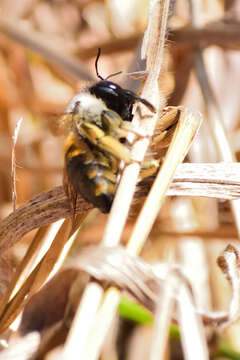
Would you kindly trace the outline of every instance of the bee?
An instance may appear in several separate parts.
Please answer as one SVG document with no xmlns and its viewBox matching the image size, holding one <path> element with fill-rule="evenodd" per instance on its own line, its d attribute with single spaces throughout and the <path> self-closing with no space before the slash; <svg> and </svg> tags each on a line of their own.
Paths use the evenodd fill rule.
<svg viewBox="0 0 240 360">
<path fill-rule="evenodd" d="M 75 206 L 78 193 L 87 201 L 97 207 L 102 213 L 109 213 L 112 204 L 118 183 L 119 165 L 121 160 L 128 164 L 131 162 L 130 150 L 126 141 L 126 137 L 131 127 L 133 105 L 137 102 L 144 104 L 151 112 L 155 112 L 155 109 L 151 103 L 129 90 L 123 88 L 114 82 L 109 81 L 109 78 L 117 74 L 113 74 L 104 79 L 98 72 L 98 61 L 100 54 L 100 49 L 96 58 L 95 65 L 96 73 L 100 81 L 96 83 L 74 97 L 69 104 L 63 116 L 63 121 L 68 122 L 68 134 L 65 140 L 64 145 L 65 166 L 63 183 L 65 191 L 70 201 L 73 211 Z"/>
</svg>

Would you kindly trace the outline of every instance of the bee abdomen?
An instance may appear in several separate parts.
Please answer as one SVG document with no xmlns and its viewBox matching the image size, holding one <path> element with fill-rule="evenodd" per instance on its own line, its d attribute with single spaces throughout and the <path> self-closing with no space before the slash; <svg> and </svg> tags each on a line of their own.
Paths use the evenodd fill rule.
<svg viewBox="0 0 240 360">
<path fill-rule="evenodd" d="M 68 179 L 72 184 L 75 191 L 83 196 L 83 198 L 97 207 L 104 213 L 108 213 L 110 210 L 116 190 L 116 175 L 111 170 L 110 164 L 106 163 L 103 165 L 99 164 L 98 160 L 90 148 L 86 147 L 86 143 L 79 142 L 77 147 L 76 143 L 71 146 L 65 154 L 66 167 Z"/>
</svg>

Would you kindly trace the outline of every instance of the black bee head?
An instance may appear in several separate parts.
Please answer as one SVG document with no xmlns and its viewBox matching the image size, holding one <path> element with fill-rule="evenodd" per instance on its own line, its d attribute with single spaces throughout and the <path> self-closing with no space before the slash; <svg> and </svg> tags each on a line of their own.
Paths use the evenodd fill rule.
<svg viewBox="0 0 240 360">
<path fill-rule="evenodd" d="M 150 111 L 155 112 L 154 106 L 146 100 L 140 97 L 136 94 L 128 90 L 124 89 L 115 83 L 107 80 L 110 78 L 120 73 L 119 72 L 110 75 L 105 79 L 99 74 L 98 67 L 98 62 L 100 55 L 101 51 L 102 50 L 98 49 L 98 53 L 95 62 L 95 67 L 97 76 L 102 80 L 97 83 L 89 88 L 89 92 L 102 100 L 106 105 L 110 109 L 118 113 L 124 121 L 131 121 L 133 116 L 132 113 L 133 104 L 136 102 L 140 102 L 144 104 Z"/>
<path fill-rule="evenodd" d="M 123 120 L 127 121 L 131 121 L 133 116 L 132 113 L 133 104 L 136 102 L 141 102 L 146 106 L 153 112 L 155 112 L 155 107 L 146 100 L 140 97 L 136 94 L 128 90 L 124 89 L 115 83 L 106 80 L 102 80 L 97 83 L 89 88 L 90 93 L 101 99 L 105 103 L 108 108 L 116 112 L 120 115 Z"/>
</svg>

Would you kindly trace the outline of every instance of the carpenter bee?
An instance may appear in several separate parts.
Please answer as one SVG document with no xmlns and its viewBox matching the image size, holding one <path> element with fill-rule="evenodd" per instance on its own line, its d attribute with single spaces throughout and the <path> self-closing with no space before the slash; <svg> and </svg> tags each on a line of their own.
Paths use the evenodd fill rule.
<svg viewBox="0 0 240 360">
<path fill-rule="evenodd" d="M 65 191 L 70 201 L 74 211 L 78 193 L 86 200 L 105 213 L 109 212 L 112 204 L 118 182 L 119 162 L 122 160 L 127 164 L 131 162 L 130 150 L 127 145 L 126 139 L 130 126 L 133 115 L 132 112 L 134 103 L 139 102 L 145 105 L 151 112 L 155 112 L 153 105 L 133 92 L 125 89 L 115 83 L 108 80 L 113 74 L 104 79 L 99 75 L 98 68 L 98 61 L 100 54 L 100 49 L 95 62 L 96 73 L 100 81 L 74 97 L 69 104 L 63 116 L 68 124 L 68 134 L 64 142 L 65 165 L 64 181 L 63 182 Z"/>
</svg>

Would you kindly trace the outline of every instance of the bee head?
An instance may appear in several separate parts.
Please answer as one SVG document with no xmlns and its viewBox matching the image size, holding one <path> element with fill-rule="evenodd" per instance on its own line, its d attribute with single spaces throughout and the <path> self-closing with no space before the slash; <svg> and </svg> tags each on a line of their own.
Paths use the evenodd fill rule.
<svg viewBox="0 0 240 360">
<path fill-rule="evenodd" d="M 102 100 L 106 105 L 110 109 L 116 112 L 120 115 L 123 120 L 127 121 L 131 121 L 133 116 L 132 113 L 133 104 L 136 102 L 140 102 L 144 104 L 150 111 L 155 112 L 153 105 L 146 100 L 140 97 L 132 91 L 124 89 L 115 83 L 107 80 L 111 77 L 119 74 L 119 72 L 112 74 L 105 79 L 99 74 L 97 65 L 100 54 L 100 50 L 99 48 L 97 57 L 95 63 L 95 67 L 97 75 L 101 80 L 93 86 L 89 88 L 89 92 Z"/>
</svg>

